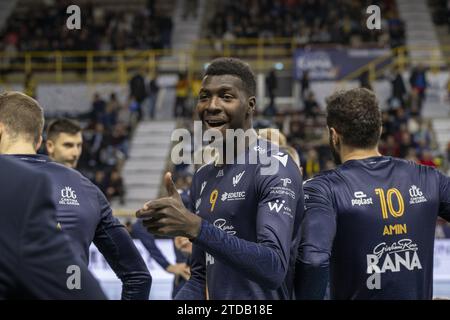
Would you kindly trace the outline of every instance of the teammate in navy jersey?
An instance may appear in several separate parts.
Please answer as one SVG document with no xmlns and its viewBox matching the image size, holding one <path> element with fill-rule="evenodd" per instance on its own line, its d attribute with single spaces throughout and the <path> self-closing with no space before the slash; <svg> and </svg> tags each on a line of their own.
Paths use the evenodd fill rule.
<svg viewBox="0 0 450 320">
<path fill-rule="evenodd" d="M 72 248 L 78 257 L 87 264 L 89 257 L 89 247 L 92 241 L 104 256 L 123 284 L 122 299 L 148 299 L 151 283 L 151 277 L 143 260 L 125 228 L 113 215 L 108 202 L 100 190 L 86 178 L 76 171 L 51 161 L 47 156 L 35 154 L 42 141 L 41 133 L 44 121 L 43 112 L 37 101 L 21 93 L 15 92 L 0 94 L 0 125 L 5 128 L 0 138 L 0 154 L 8 155 L 9 159 L 14 159 L 47 174 L 52 184 L 52 197 L 58 206 L 56 215 L 58 226 L 70 237 Z"/>
<path fill-rule="evenodd" d="M 65 118 L 61 118 L 52 121 L 47 127 L 46 136 L 46 142 L 45 144 L 47 153 L 52 160 L 65 166 L 76 170 L 77 165 L 82 153 L 83 138 L 81 126 L 76 122 L 70 119 Z"/>
<path fill-rule="evenodd" d="M 136 214 L 144 219 L 144 224 L 151 233 L 169 236 L 187 236 L 193 243 L 191 277 L 177 295 L 176 299 L 291 299 L 298 230 L 303 210 L 302 180 L 297 166 L 287 154 L 279 152 L 275 146 L 264 140 L 258 139 L 256 133 L 252 128 L 252 118 L 256 104 L 255 91 L 256 85 L 255 78 L 248 65 L 238 59 L 221 58 L 213 61 L 206 70 L 199 96 L 197 112 L 206 129 L 213 129 L 220 132 L 228 148 L 230 142 L 225 133 L 227 129 L 238 129 L 249 130 L 249 139 L 244 150 L 237 149 L 234 155 L 235 163 L 219 165 L 217 161 L 201 167 L 194 175 L 191 190 L 191 208 L 184 206 L 168 172 L 164 178 L 169 196 L 149 202 Z M 253 151 L 265 157 L 278 166 L 268 174 L 264 172 L 265 164 L 260 161 L 252 163 L 238 160 L 248 160 Z"/>
<path fill-rule="evenodd" d="M 302 225 L 295 285 L 298 299 L 323 299 L 329 273 L 331 299 L 432 299 L 434 233 L 437 216 L 450 220 L 450 179 L 435 169 L 403 160 L 381 155 L 378 151 L 378 143 L 381 132 L 381 115 L 375 95 L 369 90 L 360 88 L 336 93 L 327 100 L 327 123 L 329 128 L 331 148 L 339 166 L 335 169 L 324 172 L 305 182 L 305 215 Z"/>
<path fill-rule="evenodd" d="M 51 185 L 47 176 L 39 171 L 4 156 L 0 156 L 0 202 L 1 206 L 0 215 L 0 300 L 7 299 L 105 299 L 104 293 L 95 279 L 81 260 L 75 256 L 70 248 L 68 239 L 61 231 L 56 228 L 55 204 L 51 196 Z M 4 128 L 0 123 L 0 135 L 4 134 Z M 80 277 L 78 285 L 76 279 L 76 269 Z"/>
</svg>

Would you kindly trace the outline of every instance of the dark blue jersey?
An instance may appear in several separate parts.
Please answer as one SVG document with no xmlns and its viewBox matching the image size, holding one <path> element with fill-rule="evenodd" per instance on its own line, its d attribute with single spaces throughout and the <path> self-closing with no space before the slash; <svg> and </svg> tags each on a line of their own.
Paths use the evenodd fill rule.
<svg viewBox="0 0 450 320">
<path fill-rule="evenodd" d="M 296 290 L 301 298 L 314 297 L 314 294 L 323 294 L 327 282 L 318 275 L 329 266 L 331 299 L 432 299 L 434 233 L 437 216 L 450 220 L 450 179 L 434 169 L 403 160 L 384 156 L 348 161 L 334 170 L 325 172 L 305 182 L 305 215 L 301 229 L 302 238 L 299 247 L 298 268 L 307 272 L 300 273 L 296 283 Z"/>
<path fill-rule="evenodd" d="M 70 248 L 67 236 L 56 228 L 55 204 L 51 196 L 51 183 L 46 175 L 17 161 L 12 160 L 4 156 L 0 156 L 0 250 L 1 254 L 0 263 L 0 300 L 7 299 L 106 299 L 99 285 L 80 258 L 75 256 Z M 77 268 L 80 279 L 79 286 L 73 281 Z"/>
<path fill-rule="evenodd" d="M 200 234 L 193 242 L 193 251 L 191 265 L 191 279 L 183 286 L 176 299 L 291 299 L 293 270 L 298 242 L 297 237 L 300 220 L 303 213 L 303 197 L 301 177 L 298 167 L 286 154 L 280 153 L 272 154 L 273 150 L 253 147 L 278 164 L 278 169 L 268 174 L 263 174 L 264 165 L 260 162 L 252 164 L 230 164 L 218 167 L 211 163 L 199 169 L 194 176 L 191 191 L 191 202 L 194 207 L 190 209 L 201 216 L 203 220 Z"/>
<path fill-rule="evenodd" d="M 148 299 L 151 283 L 151 278 L 146 265 L 125 228 L 113 215 L 108 202 L 103 194 L 93 183 L 76 171 L 51 161 L 44 155 L 14 155 L 13 157 L 47 174 L 52 182 L 52 196 L 57 205 L 57 220 L 62 230 L 70 237 L 73 250 L 84 262 L 88 263 L 89 246 L 93 242 L 104 256 L 116 274 L 121 280 L 123 284 L 122 299 Z"/>
</svg>

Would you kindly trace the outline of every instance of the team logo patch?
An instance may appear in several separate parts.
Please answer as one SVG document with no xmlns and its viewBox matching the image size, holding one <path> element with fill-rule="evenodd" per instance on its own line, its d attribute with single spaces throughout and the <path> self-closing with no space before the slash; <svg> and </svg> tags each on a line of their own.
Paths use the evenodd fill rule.
<svg viewBox="0 0 450 320">
<path fill-rule="evenodd" d="M 273 156 L 275 158 L 280 161 L 283 165 L 285 167 L 286 167 L 288 159 L 288 155 L 281 152 L 278 152 L 278 154 Z"/>
<path fill-rule="evenodd" d="M 360 191 L 358 191 L 354 193 L 354 196 L 355 198 L 351 200 L 352 206 L 356 206 L 371 205 L 373 204 L 373 200 L 371 197 L 367 197 L 367 196 L 364 192 Z"/>
<path fill-rule="evenodd" d="M 410 202 L 408 203 L 412 204 L 416 204 L 424 202 L 427 202 L 427 200 L 423 194 L 423 193 L 416 185 L 412 185 L 410 189 L 409 188 Z"/>
<path fill-rule="evenodd" d="M 240 173 L 233 177 L 233 185 L 235 188 L 237 184 L 238 184 L 245 172 L 245 169 L 244 171 Z"/>
<path fill-rule="evenodd" d="M 283 187 L 287 187 L 287 185 L 292 183 L 292 180 L 289 178 L 283 178 L 279 179 L 283 182 Z"/>
<path fill-rule="evenodd" d="M 59 202 L 59 204 L 64 205 L 68 205 L 79 206 L 79 203 L 77 199 L 77 196 L 74 189 L 73 191 L 71 187 L 65 186 L 61 191 L 61 198 Z"/>
<path fill-rule="evenodd" d="M 224 201 L 232 201 L 241 200 L 245 200 L 246 194 L 246 192 L 244 191 L 239 191 L 237 192 L 224 192 L 221 196 L 221 200 Z"/>
<path fill-rule="evenodd" d="M 269 209 L 271 212 L 275 211 L 276 213 L 280 213 L 289 217 L 292 219 L 294 218 L 292 212 L 291 208 L 288 207 L 285 200 L 283 200 L 280 202 L 281 201 L 277 199 L 275 202 L 269 201 L 268 204 Z"/>
</svg>

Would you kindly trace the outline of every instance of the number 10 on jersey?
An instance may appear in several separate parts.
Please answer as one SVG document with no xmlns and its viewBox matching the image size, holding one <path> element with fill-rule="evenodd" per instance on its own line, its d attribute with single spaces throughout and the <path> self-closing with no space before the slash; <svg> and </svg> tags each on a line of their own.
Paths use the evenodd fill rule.
<svg viewBox="0 0 450 320">
<path fill-rule="evenodd" d="M 382 214 L 383 219 L 388 219 L 388 210 L 392 217 L 397 218 L 401 217 L 404 213 L 404 201 L 401 192 L 395 188 L 391 188 L 387 190 L 386 194 L 382 188 L 378 188 L 374 191 L 380 198 Z M 393 202 L 394 195 L 397 199 L 398 208 L 395 210 Z"/>
</svg>

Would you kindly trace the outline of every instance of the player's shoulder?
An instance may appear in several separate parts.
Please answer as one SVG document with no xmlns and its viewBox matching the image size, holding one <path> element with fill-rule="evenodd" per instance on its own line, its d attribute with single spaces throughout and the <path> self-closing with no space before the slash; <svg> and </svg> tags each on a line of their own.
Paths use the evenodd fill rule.
<svg viewBox="0 0 450 320">
<path fill-rule="evenodd" d="M 299 169 L 297 165 L 285 150 L 281 147 L 267 140 L 259 138 L 257 145 L 253 146 L 253 151 L 259 153 L 258 162 L 257 164 L 260 169 L 265 168 L 271 167 L 275 168 L 274 174 L 278 174 L 278 171 L 283 172 L 294 170 L 294 171 L 298 171 Z"/>
<path fill-rule="evenodd" d="M 328 170 L 325 170 L 304 181 L 303 183 L 303 187 L 306 188 L 313 188 L 320 189 L 327 192 L 333 189 L 332 186 L 336 181 L 335 180 L 339 179 L 339 176 L 338 169 L 336 168 Z"/>
<path fill-rule="evenodd" d="M 32 167 L 26 165 L 19 161 L 17 161 L 13 158 L 9 158 L 8 156 L 0 156 L 0 171 L 2 171 L 6 173 L 10 172 L 14 172 L 16 174 L 24 172 L 25 173 L 31 172 L 35 173 L 34 172 L 38 173 L 40 171 L 38 170 L 37 170 Z M 6 180 L 2 180 L 5 181 L 6 183 Z"/>
<path fill-rule="evenodd" d="M 69 168 L 61 164 L 51 161 L 53 162 L 47 162 L 46 164 L 51 177 L 59 182 L 63 182 L 66 184 L 71 184 L 87 189 L 89 194 L 99 191 L 98 187 L 94 183 L 81 173 L 75 169 Z"/>
<path fill-rule="evenodd" d="M 90 180 L 83 175 L 78 171 L 74 169 L 70 168 L 67 167 L 59 163 L 53 161 L 49 161 L 48 163 L 47 161 L 47 165 L 51 170 L 53 172 L 59 173 L 73 179 L 78 179 L 78 180 L 86 182 L 86 181 L 90 182 Z"/>
<path fill-rule="evenodd" d="M 439 172 L 439 170 L 433 167 L 425 165 L 420 164 L 416 162 L 409 160 L 391 157 L 392 160 L 394 164 L 395 163 L 398 168 L 401 169 L 408 171 L 412 174 L 417 175 L 426 175 L 428 176 L 433 175 L 437 175 Z"/>
</svg>

